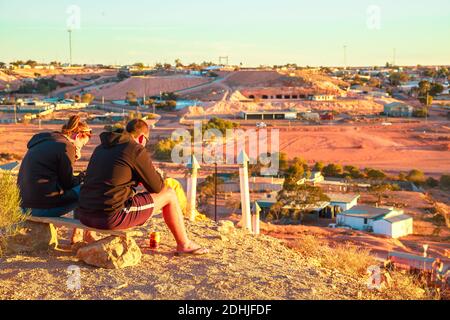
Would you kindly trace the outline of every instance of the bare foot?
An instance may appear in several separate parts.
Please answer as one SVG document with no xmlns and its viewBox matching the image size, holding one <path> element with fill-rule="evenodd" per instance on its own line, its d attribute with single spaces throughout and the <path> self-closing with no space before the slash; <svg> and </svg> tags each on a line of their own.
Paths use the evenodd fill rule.
<svg viewBox="0 0 450 320">
<path fill-rule="evenodd" d="M 189 241 L 186 245 L 182 246 L 178 246 L 176 254 L 179 255 L 204 255 L 209 253 L 209 249 L 203 248 L 199 245 L 192 241 Z"/>
<path fill-rule="evenodd" d="M 73 229 L 71 237 L 71 244 L 75 244 L 78 243 L 83 242 L 83 231 L 79 229 Z"/>
</svg>

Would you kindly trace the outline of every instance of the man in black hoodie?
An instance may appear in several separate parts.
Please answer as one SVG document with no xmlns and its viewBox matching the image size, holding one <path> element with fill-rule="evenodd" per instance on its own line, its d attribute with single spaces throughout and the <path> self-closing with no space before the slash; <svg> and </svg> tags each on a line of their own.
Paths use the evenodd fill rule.
<svg viewBox="0 0 450 320">
<path fill-rule="evenodd" d="M 143 225 L 149 220 L 155 211 L 162 210 L 165 221 L 177 241 L 177 254 L 204 254 L 209 251 L 189 240 L 185 229 L 182 212 L 175 192 L 171 189 L 165 187 L 162 177 L 158 174 L 146 149 L 149 138 L 149 128 L 146 122 L 141 120 L 133 120 L 127 125 L 126 132 L 105 132 L 101 134 L 101 145 L 96 148 L 91 159 L 87 170 L 85 182 L 81 189 L 79 213 L 80 220 L 85 226 L 103 230 L 124 230 Z M 136 194 L 136 189 L 140 184 L 148 191 Z"/>
</svg>

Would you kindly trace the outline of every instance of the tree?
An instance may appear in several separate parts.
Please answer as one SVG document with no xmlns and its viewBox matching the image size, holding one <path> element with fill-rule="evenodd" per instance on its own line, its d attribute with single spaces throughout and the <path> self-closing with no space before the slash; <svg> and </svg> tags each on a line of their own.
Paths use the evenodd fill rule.
<svg viewBox="0 0 450 320">
<path fill-rule="evenodd" d="M 295 182 L 291 182 L 286 179 L 283 189 L 279 194 L 277 199 L 277 203 L 275 207 L 279 210 L 286 206 L 298 213 L 302 216 L 304 211 L 309 209 L 314 206 L 316 206 L 321 202 L 330 201 L 329 197 L 325 195 L 321 188 L 305 184 L 300 185 Z M 299 217 L 294 216 L 293 219 L 297 219 Z"/>
<path fill-rule="evenodd" d="M 319 161 L 320 162 L 317 162 L 314 166 L 313 170 L 317 172 L 322 172 L 325 166 L 325 164 L 324 163 Z"/>
<path fill-rule="evenodd" d="M 89 93 L 84 93 L 86 94 L 83 94 L 81 98 L 81 102 L 84 103 L 90 104 L 95 100 L 95 96 L 93 94 Z"/>
<path fill-rule="evenodd" d="M 182 64 L 181 59 L 176 59 L 175 62 L 175 66 L 178 68 L 184 67 L 183 62 Z"/>
<path fill-rule="evenodd" d="M 434 97 L 435 97 L 440 94 L 444 91 L 444 86 L 439 83 L 433 83 L 430 89 L 429 94 Z"/>
<path fill-rule="evenodd" d="M 382 180 L 386 179 L 387 176 L 386 175 L 384 172 L 379 170 L 369 168 L 365 170 L 365 172 L 367 176 L 370 180 Z"/>
<path fill-rule="evenodd" d="M 0 62 L 0 69 L 4 69 L 6 66 L 7 65 L 3 62 Z"/>
<path fill-rule="evenodd" d="M 421 81 L 420 81 L 418 90 L 419 98 L 420 102 L 426 106 L 428 107 L 429 106 L 432 104 L 433 98 L 431 94 L 430 94 L 432 86 L 432 85 L 429 81 L 423 80 Z"/>
<path fill-rule="evenodd" d="M 344 174 L 348 176 L 353 179 L 360 179 L 364 177 L 363 173 L 357 168 L 353 166 L 345 166 L 344 169 Z"/>
<path fill-rule="evenodd" d="M 138 62 L 134 64 L 133 65 L 133 66 L 141 70 L 144 69 L 145 66 L 144 65 L 142 62 Z"/>
<path fill-rule="evenodd" d="M 327 177 L 338 177 L 342 175 L 343 173 L 343 169 L 341 165 L 337 164 L 330 164 L 323 168 L 323 174 Z"/>
<path fill-rule="evenodd" d="M 35 68 L 38 63 L 35 61 L 33 60 L 29 60 L 25 62 L 25 65 L 28 65 L 32 67 L 33 68 Z"/>
<path fill-rule="evenodd" d="M 391 85 L 395 86 L 399 86 L 402 82 L 406 82 L 409 81 L 409 75 L 403 72 L 394 72 L 390 74 L 389 79 Z"/>
<path fill-rule="evenodd" d="M 425 175 L 422 171 L 415 169 L 411 171 L 410 171 L 406 178 L 409 181 L 414 183 L 418 185 L 420 185 L 424 184 L 426 180 L 426 176 Z"/>
<path fill-rule="evenodd" d="M 307 163 L 302 159 L 298 158 L 294 158 L 292 165 L 288 168 L 286 173 L 287 177 L 287 181 L 290 183 L 296 183 L 300 180 L 305 177 L 305 173 L 309 170 Z"/>
</svg>

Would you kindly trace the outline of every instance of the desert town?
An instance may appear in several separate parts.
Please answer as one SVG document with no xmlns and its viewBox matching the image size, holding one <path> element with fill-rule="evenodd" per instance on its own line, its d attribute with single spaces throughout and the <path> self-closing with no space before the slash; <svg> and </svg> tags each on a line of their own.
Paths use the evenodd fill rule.
<svg viewBox="0 0 450 320">
<path fill-rule="evenodd" d="M 93 136 L 76 165 L 79 172 L 85 171 L 96 146 L 100 144 L 99 136 L 106 128 L 123 125 L 131 119 L 142 119 L 152 126 L 149 147 L 156 167 L 164 171 L 165 176 L 179 180 L 186 194 L 187 210 L 197 210 L 210 219 L 224 223 L 220 243 L 231 241 L 226 229 L 240 223 L 252 233 L 280 240 L 286 246 L 300 252 L 306 248 L 305 239 L 314 239 L 332 248 L 345 243 L 370 252 L 370 256 L 383 265 L 387 261 L 400 270 L 434 275 L 437 267 L 443 275 L 447 274 L 439 294 L 445 296 L 450 264 L 450 123 L 449 66 L 426 66 L 404 67 L 388 64 L 384 67 L 363 67 L 315 68 L 292 65 L 249 68 L 230 65 L 221 58 L 219 62 L 185 65 L 179 60 L 172 64 L 148 66 L 141 63 L 127 66 L 43 64 L 31 60 L 0 64 L 0 132 L 4 133 L 0 145 L 0 171 L 17 174 L 31 137 L 40 132 L 59 130 L 71 115 L 80 115 L 93 128 Z M 225 133 L 226 129 L 252 130 L 257 133 L 279 131 L 279 150 L 254 151 L 248 146 L 237 156 L 235 164 L 209 164 L 193 157 L 187 165 L 174 164 L 169 157 L 174 147 L 171 135 L 177 129 L 193 130 L 196 121 Z M 247 155 L 256 153 L 278 153 L 280 171 L 269 176 L 260 174 L 262 164 L 252 162 Z M 0 297 L 11 292 L 0 288 Z M 15 264 L 13 257 L 7 267 Z M 233 221 L 231 226 L 222 221 Z"/>
</svg>

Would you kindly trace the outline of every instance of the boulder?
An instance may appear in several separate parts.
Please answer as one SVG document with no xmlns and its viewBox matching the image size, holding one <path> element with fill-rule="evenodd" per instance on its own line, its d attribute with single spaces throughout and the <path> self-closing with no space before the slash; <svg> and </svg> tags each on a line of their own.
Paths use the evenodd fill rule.
<svg viewBox="0 0 450 320">
<path fill-rule="evenodd" d="M 52 224 L 48 224 L 32 222 L 27 221 L 20 227 L 16 235 L 12 236 L 7 239 L 7 251 L 9 254 L 30 253 L 49 250 L 57 248 L 58 244 L 57 234 L 57 230 Z"/>
<path fill-rule="evenodd" d="M 235 232 L 235 227 L 233 222 L 232 221 L 228 221 L 222 220 L 223 221 L 219 221 L 218 224 L 217 231 L 224 235 L 234 234 Z"/>
<path fill-rule="evenodd" d="M 141 250 L 133 239 L 126 239 L 112 236 L 88 245 L 78 250 L 77 254 L 77 258 L 89 265 L 101 268 L 110 269 L 120 269 L 135 266 L 140 263 L 142 256 Z"/>
</svg>

